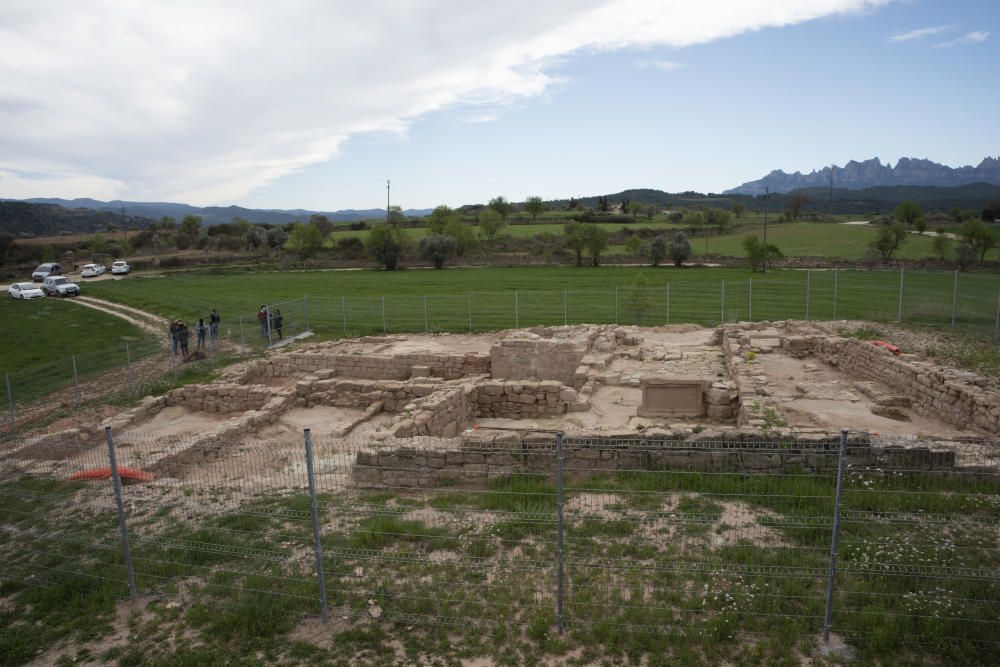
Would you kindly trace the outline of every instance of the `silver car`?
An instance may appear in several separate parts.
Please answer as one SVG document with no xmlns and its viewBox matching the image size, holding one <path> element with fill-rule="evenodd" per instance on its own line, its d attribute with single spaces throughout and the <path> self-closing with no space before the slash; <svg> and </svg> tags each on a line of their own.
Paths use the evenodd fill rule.
<svg viewBox="0 0 1000 667">
<path fill-rule="evenodd" d="M 11 284 L 8 289 L 9 296 L 13 299 L 28 299 L 43 298 L 45 294 L 42 289 L 33 283 L 24 282 Z"/>
</svg>

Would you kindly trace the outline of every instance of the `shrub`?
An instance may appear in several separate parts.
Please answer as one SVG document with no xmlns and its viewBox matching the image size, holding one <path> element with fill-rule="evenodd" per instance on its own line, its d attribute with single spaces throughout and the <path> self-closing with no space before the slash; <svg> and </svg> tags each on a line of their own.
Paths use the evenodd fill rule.
<svg viewBox="0 0 1000 667">
<path fill-rule="evenodd" d="M 446 261 L 455 255 L 457 247 L 456 241 L 454 237 L 441 234 L 430 234 L 421 239 L 419 245 L 419 250 L 421 257 L 433 263 L 435 269 L 442 269 Z"/>
</svg>

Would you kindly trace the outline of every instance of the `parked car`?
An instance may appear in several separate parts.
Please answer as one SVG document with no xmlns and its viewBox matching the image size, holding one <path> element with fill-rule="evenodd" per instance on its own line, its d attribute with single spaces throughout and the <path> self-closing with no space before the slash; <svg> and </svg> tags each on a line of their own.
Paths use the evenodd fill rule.
<svg viewBox="0 0 1000 667">
<path fill-rule="evenodd" d="M 42 288 L 47 296 L 60 296 L 62 297 L 80 295 L 80 287 L 63 276 L 49 276 L 44 279 Z"/>
<path fill-rule="evenodd" d="M 38 266 L 32 274 L 32 280 L 35 282 L 43 282 L 45 278 L 51 275 L 58 275 L 61 271 L 61 265 L 57 263 L 43 263 Z"/>
<path fill-rule="evenodd" d="M 87 264 L 83 266 L 81 273 L 81 277 L 85 278 L 90 277 L 96 277 L 106 272 L 106 266 L 99 264 Z"/>
<path fill-rule="evenodd" d="M 33 283 L 25 282 L 23 283 L 14 283 L 9 286 L 8 291 L 9 296 L 13 299 L 28 299 L 41 298 L 45 296 L 43 290 Z"/>
<path fill-rule="evenodd" d="M 121 274 L 126 274 L 130 272 L 132 267 L 127 262 L 123 261 L 114 261 L 111 268 L 111 273 L 116 275 Z"/>
</svg>

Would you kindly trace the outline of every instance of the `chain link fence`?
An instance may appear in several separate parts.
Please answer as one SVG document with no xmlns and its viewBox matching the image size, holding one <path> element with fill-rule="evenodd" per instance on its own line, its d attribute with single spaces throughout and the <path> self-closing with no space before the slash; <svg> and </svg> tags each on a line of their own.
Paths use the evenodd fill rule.
<svg viewBox="0 0 1000 667">
<path fill-rule="evenodd" d="M 416 623 L 445 626 L 452 632 L 522 632 L 535 639 L 561 635 L 577 647 L 658 646 L 667 638 L 676 655 L 725 655 L 726 648 L 771 643 L 802 653 L 839 636 L 867 660 L 916 658 L 958 664 L 995 664 L 1000 658 L 1000 574 L 995 566 L 1000 542 L 1000 458 L 996 441 L 928 442 L 845 433 L 825 440 L 704 442 L 513 436 L 491 443 L 419 438 L 392 442 L 310 435 L 202 446 L 135 433 L 110 434 L 102 444 L 70 445 L 15 438 L 2 443 L 0 488 L 2 578 L 8 591 L 69 588 L 100 598 L 142 597 L 176 602 L 219 623 L 240 623 L 246 614 L 288 630 L 302 617 L 361 619 L 390 628 Z"/>
</svg>

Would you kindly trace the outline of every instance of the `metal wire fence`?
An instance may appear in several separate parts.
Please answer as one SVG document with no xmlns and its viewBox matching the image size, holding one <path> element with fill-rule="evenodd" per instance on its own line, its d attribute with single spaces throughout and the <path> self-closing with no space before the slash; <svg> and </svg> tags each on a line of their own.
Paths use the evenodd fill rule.
<svg viewBox="0 0 1000 667">
<path fill-rule="evenodd" d="M 1000 459 L 996 441 L 927 442 L 861 435 L 802 441 L 709 442 L 531 437 L 489 443 L 422 438 L 394 441 L 312 435 L 200 445 L 132 433 L 108 434 L 106 442 L 54 442 L 37 439 L 8 439 L 0 463 L 3 577 L 12 588 L 74 586 L 94 596 L 167 598 L 194 609 L 213 608 L 213 622 L 237 623 L 245 611 L 288 627 L 304 616 L 363 618 L 368 622 L 445 625 L 457 632 L 518 627 L 532 637 L 559 633 L 584 647 L 670 638 L 676 651 L 777 640 L 796 647 L 836 633 L 870 657 L 917 655 L 958 664 L 995 664 L 1000 656 L 1000 576 L 995 565 L 1000 542 Z"/>
</svg>

